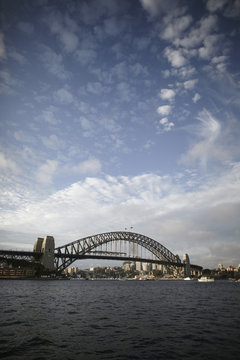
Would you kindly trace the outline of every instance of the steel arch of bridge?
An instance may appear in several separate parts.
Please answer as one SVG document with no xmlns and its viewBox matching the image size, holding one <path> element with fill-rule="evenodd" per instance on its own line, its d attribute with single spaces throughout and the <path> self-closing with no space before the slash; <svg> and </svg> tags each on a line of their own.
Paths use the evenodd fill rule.
<svg viewBox="0 0 240 360">
<path fill-rule="evenodd" d="M 160 261 L 162 261 L 171 265 L 180 265 L 181 263 L 179 257 L 175 255 L 165 247 L 158 242 L 146 236 L 137 233 L 122 231 L 115 232 L 108 232 L 86 237 L 56 248 L 54 253 L 55 257 L 55 266 L 58 271 L 62 271 L 70 265 L 76 260 L 86 258 L 93 252 L 93 250 L 104 244 L 111 242 L 125 241 L 130 243 L 134 243 L 139 245 L 146 249 L 156 257 Z"/>
</svg>

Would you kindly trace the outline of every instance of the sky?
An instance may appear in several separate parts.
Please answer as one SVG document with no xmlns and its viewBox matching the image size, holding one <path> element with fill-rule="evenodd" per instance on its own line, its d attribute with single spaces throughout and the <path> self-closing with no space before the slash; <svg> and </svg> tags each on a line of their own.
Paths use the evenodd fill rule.
<svg viewBox="0 0 240 360">
<path fill-rule="evenodd" d="M 54 235 L 56 247 L 90 235 L 111 231 L 130 230 L 158 241 L 176 255 L 190 254 L 190 262 L 214 269 L 219 264 L 237 266 L 240 262 L 240 24 L 240 0 L 82 0 L 78 1 L 70 0 L 0 0 L 0 244 L 0 248 L 31 250 L 37 236 Z"/>
</svg>

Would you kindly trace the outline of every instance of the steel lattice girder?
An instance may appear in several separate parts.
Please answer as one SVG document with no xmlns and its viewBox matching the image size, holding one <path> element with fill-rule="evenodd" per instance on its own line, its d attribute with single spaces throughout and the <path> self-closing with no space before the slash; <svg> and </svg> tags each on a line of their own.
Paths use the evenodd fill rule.
<svg viewBox="0 0 240 360">
<path fill-rule="evenodd" d="M 4 259 L 16 259 L 20 260 L 21 259 L 25 260 L 29 260 L 33 258 L 38 259 L 40 259 L 39 258 L 41 254 L 36 252 L 27 251 L 15 250 L 0 250 L 0 258 Z"/>
<path fill-rule="evenodd" d="M 121 232 L 109 232 L 83 238 L 59 247 L 55 249 L 55 260 L 56 268 L 62 270 L 71 264 L 74 260 L 72 256 L 74 255 L 83 256 L 88 254 L 94 249 L 104 244 L 111 242 L 122 241 L 126 241 L 130 243 L 135 243 L 145 248 L 151 252 L 160 260 L 164 260 L 170 263 L 180 263 L 180 259 L 178 258 L 171 252 L 165 247 L 158 242 L 150 238 L 140 234 L 129 232 L 119 231 Z M 61 258 L 62 263 L 60 266 L 59 264 Z"/>
</svg>

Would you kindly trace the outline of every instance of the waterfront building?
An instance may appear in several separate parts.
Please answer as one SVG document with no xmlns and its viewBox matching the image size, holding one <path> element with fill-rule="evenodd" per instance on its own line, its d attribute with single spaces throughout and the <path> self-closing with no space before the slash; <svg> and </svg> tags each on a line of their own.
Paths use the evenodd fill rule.
<svg viewBox="0 0 240 360">
<path fill-rule="evenodd" d="M 136 262 L 136 270 L 140 272 L 141 270 L 142 272 L 142 263 L 140 262 Z"/>
<path fill-rule="evenodd" d="M 15 268 L 9 267 L 5 266 L 7 267 L 0 267 L 0 278 L 17 278 L 15 279 L 22 278 L 31 278 L 35 276 L 35 270 L 34 268 L 24 267 L 19 267 Z"/>
<path fill-rule="evenodd" d="M 76 266 L 69 268 L 65 269 L 64 273 L 65 273 L 71 276 L 76 275 L 78 271 L 78 268 Z"/>
<path fill-rule="evenodd" d="M 222 264 L 218 264 L 218 270 L 223 271 L 225 270 Z"/>
<path fill-rule="evenodd" d="M 150 272 L 152 269 L 152 264 L 150 263 L 142 263 L 142 270 L 145 272 Z"/>
<path fill-rule="evenodd" d="M 231 265 L 226 268 L 227 272 L 231 272 L 235 271 L 235 268 Z"/>
<path fill-rule="evenodd" d="M 124 261 L 123 266 L 124 271 L 127 271 L 136 270 L 136 263 L 134 262 L 125 262 Z"/>
<path fill-rule="evenodd" d="M 157 264 L 153 263 L 152 266 L 152 270 L 157 270 Z"/>
</svg>

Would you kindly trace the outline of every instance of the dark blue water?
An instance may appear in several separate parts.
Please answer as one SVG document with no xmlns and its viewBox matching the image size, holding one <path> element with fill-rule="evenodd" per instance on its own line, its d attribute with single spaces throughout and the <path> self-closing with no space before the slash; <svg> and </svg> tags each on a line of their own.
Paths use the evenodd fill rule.
<svg viewBox="0 0 240 360">
<path fill-rule="evenodd" d="M 0 280 L 0 304 L 1 308 L 0 331 L 0 359 L 72 359 L 167 359 L 214 359 L 234 360 L 239 358 L 240 348 L 240 283 L 221 281 L 210 283 L 200 283 L 192 281 L 56 281 Z"/>
</svg>

